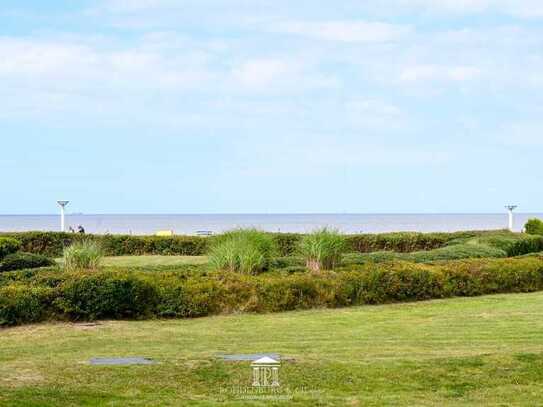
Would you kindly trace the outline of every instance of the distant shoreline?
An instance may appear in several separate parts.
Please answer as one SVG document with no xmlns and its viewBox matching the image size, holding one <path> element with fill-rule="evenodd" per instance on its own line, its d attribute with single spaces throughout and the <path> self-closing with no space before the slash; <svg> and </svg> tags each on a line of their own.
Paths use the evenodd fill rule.
<svg viewBox="0 0 543 407">
<path fill-rule="evenodd" d="M 415 232 L 450 232 L 470 230 L 494 230 L 507 228 L 507 213 L 441 214 L 437 213 L 427 214 L 347 214 L 340 214 L 167 214 L 66 214 L 66 228 L 82 225 L 88 233 L 101 234 L 153 235 L 158 231 L 172 230 L 176 235 L 193 235 L 200 231 L 209 231 L 215 234 L 231 229 L 252 227 L 272 232 L 302 233 L 325 227 L 333 228 L 345 233 L 382 233 L 408 231 Z M 60 227 L 60 218 L 59 214 L 43 215 L 0 215 L 0 232 L 41 231 L 58 231 Z M 520 231 L 528 219 L 536 217 L 543 218 L 543 213 L 515 213 L 514 230 Z"/>
</svg>

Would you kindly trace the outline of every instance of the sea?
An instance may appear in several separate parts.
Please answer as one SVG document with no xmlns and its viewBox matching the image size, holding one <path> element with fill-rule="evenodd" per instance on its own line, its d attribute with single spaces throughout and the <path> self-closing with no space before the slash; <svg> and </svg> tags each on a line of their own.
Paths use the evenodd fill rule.
<svg viewBox="0 0 543 407">
<path fill-rule="evenodd" d="M 448 232 L 466 230 L 490 230 L 507 228 L 508 220 L 508 213 L 483 214 L 477 214 L 154 214 L 66 214 L 66 228 L 82 225 L 87 233 L 104 234 L 124 234 L 145 235 L 167 230 L 181 235 L 214 234 L 238 228 L 253 228 L 273 232 L 307 232 L 326 227 L 345 233 L 373 233 L 407 231 L 422 232 Z M 60 215 L 0 215 L 0 232 L 25 231 L 54 231 L 60 229 Z M 521 231 L 526 221 L 531 218 L 543 218 L 543 214 L 515 213 L 514 226 L 515 231 Z"/>
</svg>

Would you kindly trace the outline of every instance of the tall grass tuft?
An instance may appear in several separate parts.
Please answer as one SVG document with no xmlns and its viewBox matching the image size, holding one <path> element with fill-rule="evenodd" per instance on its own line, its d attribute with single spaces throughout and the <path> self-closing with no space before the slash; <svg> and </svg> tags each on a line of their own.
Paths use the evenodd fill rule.
<svg viewBox="0 0 543 407">
<path fill-rule="evenodd" d="M 342 256 L 346 249 L 346 241 L 345 237 L 335 230 L 329 230 L 325 228 L 317 231 L 310 234 L 304 235 L 300 243 L 299 250 L 301 255 L 305 260 L 307 268 L 312 271 L 332 270 L 341 264 Z"/>
<path fill-rule="evenodd" d="M 99 244 L 91 240 L 82 240 L 84 241 L 74 243 L 64 249 L 64 266 L 66 271 L 85 270 L 93 271 L 98 269 L 103 256 L 103 252 Z"/>
<path fill-rule="evenodd" d="M 272 235 L 255 229 L 241 229 L 228 232 L 216 238 L 211 247 L 209 254 L 209 261 L 212 268 L 216 270 L 235 272 L 246 274 L 256 274 L 268 269 L 273 258 L 278 252 L 277 245 Z"/>
</svg>

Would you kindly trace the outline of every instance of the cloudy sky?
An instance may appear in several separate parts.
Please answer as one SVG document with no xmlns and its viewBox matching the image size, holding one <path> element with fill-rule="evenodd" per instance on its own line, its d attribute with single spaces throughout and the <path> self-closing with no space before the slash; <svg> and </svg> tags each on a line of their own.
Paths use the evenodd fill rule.
<svg viewBox="0 0 543 407">
<path fill-rule="evenodd" d="M 0 9 L 0 170 L 2 174 L 0 213 L 56 213 L 55 199 L 72 199 L 71 210 L 84 213 L 407 212 L 501 212 L 506 202 L 518 203 L 525 212 L 542 210 L 543 104 L 543 2 L 539 0 L 344 0 L 319 2 L 312 0 L 113 0 L 82 1 L 2 0 Z"/>
</svg>

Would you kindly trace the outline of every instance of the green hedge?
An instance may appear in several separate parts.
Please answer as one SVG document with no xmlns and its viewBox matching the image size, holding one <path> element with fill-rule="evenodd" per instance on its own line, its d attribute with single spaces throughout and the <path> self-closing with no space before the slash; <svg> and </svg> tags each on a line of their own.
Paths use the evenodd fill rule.
<svg viewBox="0 0 543 407">
<path fill-rule="evenodd" d="M 53 257 L 61 257 L 64 248 L 74 241 L 90 238 L 100 242 L 107 256 L 134 255 L 202 255 L 207 253 L 210 242 L 218 237 L 178 236 L 168 237 L 146 236 L 111 235 L 85 235 L 55 232 L 24 232 L 20 233 L 5 233 L 0 236 L 15 238 L 21 242 L 21 251 Z M 459 239 L 467 239 L 495 232 L 422 233 L 421 233 L 402 233 L 346 235 L 348 250 L 365 253 L 380 251 L 393 251 L 403 253 L 435 249 L 446 246 L 449 242 Z M 302 235 L 289 233 L 274 234 L 281 256 L 289 256 L 295 254 Z"/>
<path fill-rule="evenodd" d="M 0 260 L 1 260 L 6 256 L 7 256 L 16 252 L 20 249 L 21 245 L 20 241 L 14 238 L 10 237 L 0 237 Z"/>
<path fill-rule="evenodd" d="M 50 319 L 89 320 L 107 318 L 133 318 L 166 317 L 185 318 L 237 312 L 273 312 L 322 307 L 340 307 L 365 304 L 377 304 L 459 296 L 470 296 L 495 293 L 528 292 L 543 290 L 543 257 L 532 256 L 521 258 L 464 260 L 432 265 L 402 262 L 379 264 L 353 265 L 334 272 L 323 272 L 319 274 L 299 273 L 268 273 L 257 276 L 233 274 L 187 275 L 170 272 L 106 271 L 87 274 L 62 272 L 58 269 L 4 273 L 0 278 L 0 325 L 11 325 Z"/>
<path fill-rule="evenodd" d="M 543 236 L 534 236 L 526 234 L 518 234 L 507 232 L 503 232 L 499 233 L 485 234 L 469 240 L 466 242 L 470 244 L 485 245 L 505 251 L 506 255 L 510 257 L 543 251 Z"/>
<path fill-rule="evenodd" d="M 408 261 L 418 263 L 425 263 L 448 260 L 452 260 L 480 258 L 500 258 L 507 257 L 506 251 L 486 245 L 478 244 L 457 244 L 427 251 L 420 251 L 409 253 L 400 253 L 389 251 L 383 251 L 371 253 L 350 253 L 344 256 L 344 264 L 363 264 L 371 262 L 378 263 L 389 262 L 399 260 Z"/>
<path fill-rule="evenodd" d="M 51 299 L 52 289 L 45 287 L 35 287 L 18 283 L 14 283 L 4 287 L 0 287 L 0 326 L 13 325 L 28 323 L 38 322 L 48 317 L 47 313 L 51 311 Z"/>
<path fill-rule="evenodd" d="M 192 236 L 177 236 L 169 237 L 147 236 L 112 235 L 89 235 L 55 232 L 24 232 L 20 233 L 6 233 L 1 236 L 16 238 L 21 242 L 21 251 L 53 257 L 62 257 L 63 249 L 75 242 L 90 239 L 99 242 L 106 255 L 111 256 L 134 255 L 204 255 L 207 250 L 207 238 Z"/>
<path fill-rule="evenodd" d="M 37 268 L 51 266 L 55 264 L 54 260 L 50 259 L 46 256 L 35 254 L 29 253 L 19 252 L 8 255 L 0 261 L 0 273 L 8 271 Z"/>
<path fill-rule="evenodd" d="M 529 219 L 525 225 L 525 229 L 526 233 L 533 235 L 536 235 L 543 236 L 543 221 L 539 219 L 535 218 L 531 218 L 533 219 Z"/>
</svg>

